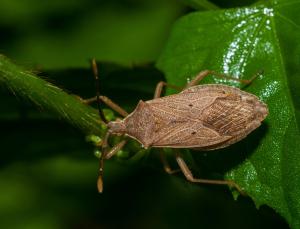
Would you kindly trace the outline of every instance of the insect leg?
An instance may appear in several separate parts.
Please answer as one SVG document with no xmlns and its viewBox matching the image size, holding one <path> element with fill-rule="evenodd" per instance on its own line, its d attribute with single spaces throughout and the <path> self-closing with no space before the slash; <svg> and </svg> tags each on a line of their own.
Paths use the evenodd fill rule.
<svg viewBox="0 0 300 229">
<path fill-rule="evenodd" d="M 197 85 L 202 79 L 209 75 L 213 75 L 220 78 L 223 78 L 235 81 L 237 81 L 244 84 L 248 85 L 252 83 L 252 82 L 255 78 L 263 73 L 263 71 L 259 71 L 248 80 L 238 79 L 234 77 L 224 74 L 218 73 L 214 71 L 210 70 L 205 70 L 203 71 L 202 71 L 192 80 L 184 87 L 187 88 Z"/>
<path fill-rule="evenodd" d="M 181 170 L 188 181 L 195 183 L 215 184 L 218 185 L 227 185 L 236 188 L 236 190 L 240 192 L 240 194 L 245 195 L 245 194 L 242 190 L 234 181 L 228 180 L 218 180 L 200 179 L 195 179 L 191 171 L 188 167 L 187 165 L 180 154 L 178 152 L 176 155 L 176 160 Z"/>
<path fill-rule="evenodd" d="M 166 87 L 166 86 L 180 91 L 183 89 L 180 87 L 174 86 L 176 85 L 171 85 L 163 81 L 161 81 L 157 84 L 154 95 L 154 99 L 157 98 L 161 97 L 162 92 L 164 87 Z"/>
<path fill-rule="evenodd" d="M 165 172 L 169 174 L 173 174 L 181 171 L 182 170 L 178 169 L 175 170 L 170 167 L 170 165 L 167 160 L 162 149 L 159 149 L 159 153 L 160 159 L 163 165 Z"/>
<path fill-rule="evenodd" d="M 127 142 L 127 140 L 122 140 L 111 149 L 105 153 L 104 157 L 105 159 L 109 159 L 113 156 L 120 150 L 124 147 Z"/>
<path fill-rule="evenodd" d="M 100 100 L 113 110 L 120 114 L 121 116 L 126 117 L 128 115 L 127 111 L 126 111 L 117 104 L 107 97 L 102 95 L 100 95 L 99 98 Z M 82 102 L 86 104 L 90 104 L 97 101 L 97 96 L 91 98 L 85 99 L 80 98 Z"/>
</svg>

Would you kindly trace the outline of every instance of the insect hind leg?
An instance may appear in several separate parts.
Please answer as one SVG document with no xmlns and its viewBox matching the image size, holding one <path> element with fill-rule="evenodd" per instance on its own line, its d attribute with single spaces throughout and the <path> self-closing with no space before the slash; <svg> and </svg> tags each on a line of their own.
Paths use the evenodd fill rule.
<svg viewBox="0 0 300 229">
<path fill-rule="evenodd" d="M 186 179 L 191 182 L 196 183 L 212 184 L 221 185 L 227 185 L 231 187 L 234 187 L 240 194 L 245 195 L 246 195 L 244 191 L 233 181 L 229 180 L 217 180 L 203 179 L 199 179 L 195 178 L 180 154 L 181 153 L 176 153 L 176 160 L 178 164 Z"/>
<path fill-rule="evenodd" d="M 195 86 L 202 80 L 206 77 L 210 75 L 213 75 L 220 78 L 224 78 L 230 80 L 236 81 L 246 85 L 246 86 L 252 83 L 259 75 L 263 74 L 263 70 L 258 71 L 257 73 L 252 76 L 249 80 L 239 79 L 236 78 L 229 75 L 220 73 L 210 70 L 206 70 L 202 71 L 198 74 L 197 74 L 195 78 L 190 81 L 185 87 L 185 89 L 189 88 L 190 87 Z"/>
</svg>

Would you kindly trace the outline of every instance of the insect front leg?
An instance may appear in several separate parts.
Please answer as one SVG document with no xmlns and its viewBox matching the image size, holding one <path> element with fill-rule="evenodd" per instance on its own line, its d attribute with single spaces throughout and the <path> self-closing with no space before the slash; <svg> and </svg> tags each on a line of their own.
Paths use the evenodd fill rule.
<svg viewBox="0 0 300 229">
<path fill-rule="evenodd" d="M 120 114 L 121 116 L 126 117 L 128 114 L 128 112 L 126 111 L 117 104 L 107 97 L 102 95 L 100 95 L 99 98 L 100 100 L 113 110 Z M 97 101 L 97 96 L 87 99 L 82 99 L 82 102 L 86 104 L 90 104 Z"/>
<path fill-rule="evenodd" d="M 188 167 L 187 165 L 180 154 L 181 153 L 176 153 L 176 160 L 181 170 L 188 181 L 195 183 L 215 184 L 218 185 L 227 185 L 235 188 L 240 194 L 245 195 L 245 194 L 241 188 L 233 181 L 229 180 L 219 180 L 201 179 L 195 179 L 191 171 Z"/>
<path fill-rule="evenodd" d="M 124 147 L 128 140 L 122 140 L 111 149 L 105 153 L 104 157 L 105 159 L 109 159 L 113 156 Z"/>
<path fill-rule="evenodd" d="M 214 71 L 210 70 L 206 70 L 202 71 L 193 79 L 185 86 L 185 89 L 190 87 L 198 85 L 200 81 L 204 79 L 205 77 L 209 75 L 213 75 L 220 78 L 223 78 L 239 82 L 244 84 L 247 85 L 251 84 L 254 79 L 255 81 L 255 78 L 263 73 L 263 71 L 259 71 L 255 74 L 248 80 L 238 79 L 234 77 L 224 74 L 218 73 Z"/>
<path fill-rule="evenodd" d="M 99 171 L 97 183 L 98 192 L 101 193 L 103 192 L 103 177 L 104 163 L 104 159 L 109 159 L 113 156 L 120 150 L 124 147 L 128 140 L 123 140 L 121 141 L 108 151 L 108 141 L 110 134 L 110 132 L 108 131 L 105 136 L 102 143 L 102 154 L 99 160 Z"/>
</svg>

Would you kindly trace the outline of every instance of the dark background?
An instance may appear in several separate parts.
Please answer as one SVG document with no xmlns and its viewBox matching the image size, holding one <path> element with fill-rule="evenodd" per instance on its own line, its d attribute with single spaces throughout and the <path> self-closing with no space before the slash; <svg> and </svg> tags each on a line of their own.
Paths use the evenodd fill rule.
<svg viewBox="0 0 300 229">
<path fill-rule="evenodd" d="M 113 159 L 105 164 L 105 187 L 103 195 L 97 194 L 96 183 L 98 162 L 93 153 L 93 147 L 85 141 L 85 136 L 79 131 L 57 119 L 44 111 L 39 111 L 29 103 L 12 95 L 5 88 L 1 88 L 0 101 L 0 139 L 1 144 L 0 177 L 0 228 L 112 228 L 116 227 L 141 228 L 260 228 L 288 227 L 283 219 L 270 208 L 262 206 L 258 211 L 250 198 L 241 197 L 235 202 L 228 188 L 188 184 L 182 176 L 170 176 L 164 172 L 156 155 L 150 155 L 132 163 L 119 159 Z M 107 1 L 79 0 L 51 1 L 43 2 L 35 0 L 20 1 L 16 0 L 0 0 L 0 52 L 10 58 L 16 63 L 25 67 L 70 92 L 85 97 L 92 97 L 95 93 L 93 80 L 88 60 L 94 56 L 100 63 L 102 93 L 109 96 L 130 111 L 140 99 L 146 100 L 152 97 L 156 83 L 164 78 L 150 63 L 154 62 L 163 48 L 174 21 L 179 17 L 191 11 L 182 1 L 170 0 L 117 0 Z M 230 7 L 244 5 L 252 1 L 213 1 L 221 7 Z M 217 173 L 223 171 L 210 161 L 203 163 L 205 168 Z M 212 155 L 216 157 L 226 159 L 226 155 Z"/>
</svg>

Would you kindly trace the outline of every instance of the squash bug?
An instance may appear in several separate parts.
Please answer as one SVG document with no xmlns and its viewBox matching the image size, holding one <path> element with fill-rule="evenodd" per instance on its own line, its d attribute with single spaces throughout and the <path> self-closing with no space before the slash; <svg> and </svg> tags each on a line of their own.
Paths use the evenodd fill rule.
<svg viewBox="0 0 300 229">
<path fill-rule="evenodd" d="M 209 75 L 213 75 L 226 78 L 248 84 L 252 82 L 259 73 L 255 75 L 249 80 L 241 80 L 208 70 L 201 71 L 193 80 L 188 83 L 180 93 L 162 97 L 160 97 L 164 86 L 176 87 L 163 82 L 158 82 L 153 99 L 148 101 L 140 101 L 134 111 L 129 114 L 118 105 L 105 96 L 99 94 L 99 81 L 97 65 L 93 58 L 92 65 L 96 83 L 97 95 L 93 100 L 97 102 L 100 117 L 108 129 L 102 143 L 102 157 L 100 158 L 99 175 L 97 183 L 98 191 L 103 192 L 103 163 L 104 159 L 108 159 L 114 155 L 125 145 L 127 141 L 126 137 L 132 138 L 141 143 L 142 147 L 147 148 L 151 147 L 162 148 L 166 147 L 175 149 L 186 148 L 206 151 L 223 148 L 235 143 L 246 137 L 249 133 L 259 127 L 268 114 L 268 107 L 254 95 L 234 87 L 220 84 L 215 84 L 197 85 L 203 78 Z M 233 186 L 241 193 L 244 193 L 239 186 L 234 182 L 230 180 L 218 180 L 196 179 L 183 159 L 182 155 L 177 151 L 176 156 L 176 160 L 179 167 L 188 181 L 198 183 L 219 184 Z M 108 122 L 106 119 L 100 106 L 100 102 L 103 102 L 124 117 L 124 119 Z M 114 133 L 125 137 L 116 145 L 109 149 L 108 144 L 108 137 Z M 176 171 L 171 170 L 169 165 L 162 154 L 161 159 L 167 172 L 171 174 Z"/>
</svg>

